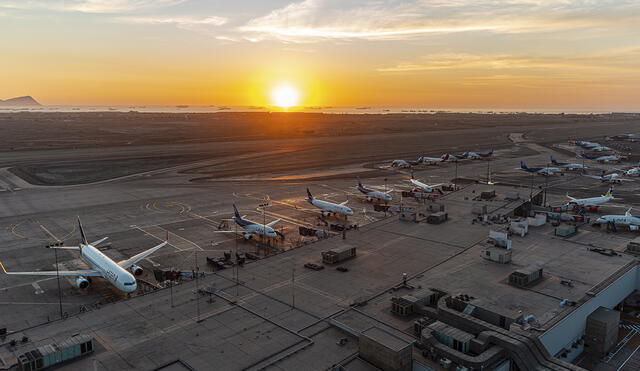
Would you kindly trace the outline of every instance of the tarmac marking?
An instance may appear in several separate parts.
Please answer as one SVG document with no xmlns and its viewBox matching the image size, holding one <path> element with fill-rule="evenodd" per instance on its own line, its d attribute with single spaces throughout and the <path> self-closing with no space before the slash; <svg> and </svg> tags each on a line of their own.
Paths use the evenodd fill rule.
<svg viewBox="0 0 640 371">
<path fill-rule="evenodd" d="M 165 239 L 157 236 L 160 234 L 166 236 L 168 233 L 168 236 L 176 236 L 179 240 L 183 241 L 182 247 L 178 247 L 176 243 L 169 243 L 169 245 L 175 248 L 180 251 L 192 250 L 196 248 L 202 251 L 204 251 L 200 246 L 193 242 L 183 237 L 165 229 L 157 225 L 151 226 L 144 227 L 148 230 L 145 230 L 140 227 L 136 226 L 135 228 L 161 241 L 165 241 Z M 160 231 L 153 232 L 152 230 L 150 233 L 149 229 L 159 229 Z M 190 247 L 184 247 L 185 243 L 195 247 L 188 248 Z"/>
<path fill-rule="evenodd" d="M 57 302 L 0 302 L 0 305 L 58 305 L 61 303 Z M 61 304 L 66 305 L 70 305 L 75 306 L 78 304 L 76 303 L 64 303 L 64 302 Z"/>
<path fill-rule="evenodd" d="M 159 237 L 153 234 L 146 231 L 140 227 L 137 226 L 133 228 L 138 230 L 156 239 L 161 241 L 165 241 L 165 239 Z M 167 243 L 174 248 L 179 251 L 184 251 L 186 250 L 182 249 L 171 243 Z M 144 228 L 151 228 L 156 226 L 147 226 Z"/>
<path fill-rule="evenodd" d="M 309 227 L 313 228 L 314 227 L 312 224 L 300 221 L 297 220 L 287 216 L 272 212 L 268 211 L 264 211 L 264 214 L 274 217 L 279 218 L 285 221 L 295 225 L 305 227 Z"/>
<path fill-rule="evenodd" d="M 20 287 L 32 285 L 32 283 L 23 283 L 17 285 L 0 288 L 0 290 L 7 290 Z M 56 279 L 56 277 L 51 277 L 49 278 L 41 279 L 33 282 L 41 282 Z"/>
<path fill-rule="evenodd" d="M 160 264 L 155 262 L 156 261 L 151 260 L 151 258 L 148 258 L 144 259 L 151 263 L 154 267 L 160 266 Z"/>
<path fill-rule="evenodd" d="M 44 291 L 40 286 L 37 281 L 36 281 L 32 283 L 32 287 L 33 286 L 35 290 L 35 294 L 38 295 L 44 293 Z"/>
<path fill-rule="evenodd" d="M 57 237 L 43 225 L 37 220 L 33 220 L 33 223 L 37 225 L 48 235 L 53 238 L 56 242 L 60 242 L 61 240 Z"/>
</svg>

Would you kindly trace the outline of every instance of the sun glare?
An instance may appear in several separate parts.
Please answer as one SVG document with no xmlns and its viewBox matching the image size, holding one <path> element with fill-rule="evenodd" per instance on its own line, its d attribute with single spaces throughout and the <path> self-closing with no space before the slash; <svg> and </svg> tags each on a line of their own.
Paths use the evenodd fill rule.
<svg viewBox="0 0 640 371">
<path fill-rule="evenodd" d="M 293 86 L 289 84 L 282 84 L 273 88 L 270 93 L 271 97 L 271 103 L 275 106 L 285 109 L 291 108 L 299 105 L 299 101 L 300 97 L 299 91 Z"/>
</svg>

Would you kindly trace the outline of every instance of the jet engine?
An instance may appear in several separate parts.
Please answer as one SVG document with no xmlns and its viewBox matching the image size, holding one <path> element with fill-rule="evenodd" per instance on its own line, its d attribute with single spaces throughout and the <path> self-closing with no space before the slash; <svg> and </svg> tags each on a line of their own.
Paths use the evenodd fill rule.
<svg viewBox="0 0 640 371">
<path fill-rule="evenodd" d="M 638 225 L 629 225 L 630 232 L 631 231 L 638 231 L 639 227 Z"/>
<path fill-rule="evenodd" d="M 139 276 L 143 274 L 144 271 L 142 267 L 136 265 L 132 265 L 131 267 L 131 271 L 135 276 Z"/>
<path fill-rule="evenodd" d="M 245 233 L 243 236 L 245 240 L 249 240 L 252 239 L 253 235 L 250 233 Z"/>
<path fill-rule="evenodd" d="M 76 286 L 80 289 L 86 289 L 89 287 L 90 283 L 88 279 L 82 276 L 78 276 L 76 280 Z"/>
<path fill-rule="evenodd" d="M 327 211 L 322 211 L 322 215 L 325 217 L 329 216 L 331 214 Z"/>
</svg>

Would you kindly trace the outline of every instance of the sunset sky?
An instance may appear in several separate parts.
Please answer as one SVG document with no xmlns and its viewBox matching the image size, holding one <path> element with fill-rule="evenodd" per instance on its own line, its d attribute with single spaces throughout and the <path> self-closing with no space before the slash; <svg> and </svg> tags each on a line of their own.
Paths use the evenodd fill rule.
<svg viewBox="0 0 640 371">
<path fill-rule="evenodd" d="M 297 1 L 235 0 L 0 0 L 0 99 L 28 94 L 48 105 L 220 105 L 243 106 L 273 104 L 273 90 L 278 86 L 293 87 L 299 94 L 299 106 L 369 106 L 392 107 L 629 110 L 640 110 L 640 1 L 580 0 L 418 0 L 396 1 L 304 0 Z"/>
</svg>

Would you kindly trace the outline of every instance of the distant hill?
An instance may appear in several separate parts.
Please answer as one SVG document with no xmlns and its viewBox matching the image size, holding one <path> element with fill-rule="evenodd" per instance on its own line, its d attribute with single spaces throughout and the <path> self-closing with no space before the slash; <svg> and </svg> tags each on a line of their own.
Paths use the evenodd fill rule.
<svg viewBox="0 0 640 371">
<path fill-rule="evenodd" d="M 34 99 L 30 96 L 21 96 L 23 97 L 18 97 L 5 100 L 0 100 L 0 107 L 13 106 L 41 106 L 41 104 L 39 103 Z"/>
</svg>

